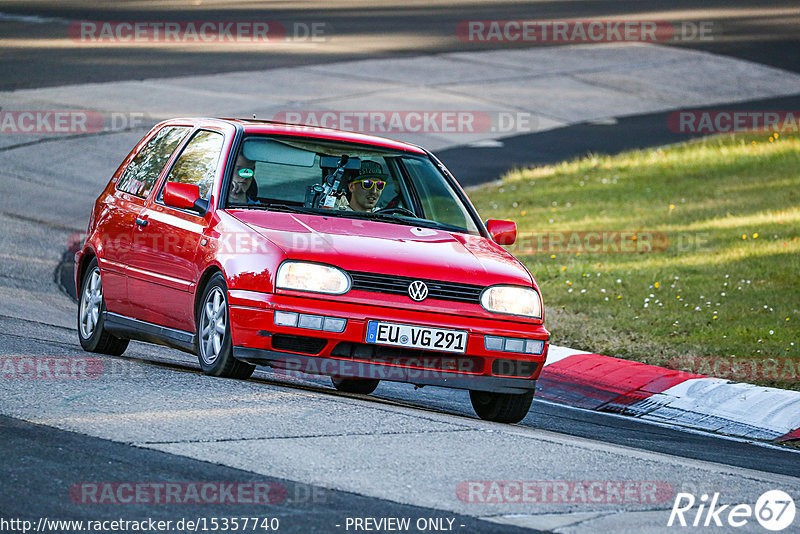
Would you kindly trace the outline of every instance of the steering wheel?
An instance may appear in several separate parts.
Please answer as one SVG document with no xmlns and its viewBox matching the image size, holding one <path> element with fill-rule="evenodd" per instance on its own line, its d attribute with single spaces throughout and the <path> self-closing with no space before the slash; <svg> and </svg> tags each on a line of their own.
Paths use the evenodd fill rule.
<svg viewBox="0 0 800 534">
<path fill-rule="evenodd" d="M 405 215 L 417 218 L 417 215 L 412 211 L 402 207 L 397 206 L 395 207 L 388 207 L 377 210 L 372 213 L 381 214 L 398 214 Z"/>
</svg>

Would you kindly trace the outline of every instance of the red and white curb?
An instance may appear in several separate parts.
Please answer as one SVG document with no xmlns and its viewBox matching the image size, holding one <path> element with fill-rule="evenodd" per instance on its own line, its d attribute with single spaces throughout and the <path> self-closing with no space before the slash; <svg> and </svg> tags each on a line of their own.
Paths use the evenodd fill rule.
<svg viewBox="0 0 800 534">
<path fill-rule="evenodd" d="M 652 421 L 739 437 L 782 442 L 800 439 L 800 392 L 734 382 L 551 345 L 546 362 L 537 384 L 537 397 L 581 408 L 625 414 Z"/>
</svg>

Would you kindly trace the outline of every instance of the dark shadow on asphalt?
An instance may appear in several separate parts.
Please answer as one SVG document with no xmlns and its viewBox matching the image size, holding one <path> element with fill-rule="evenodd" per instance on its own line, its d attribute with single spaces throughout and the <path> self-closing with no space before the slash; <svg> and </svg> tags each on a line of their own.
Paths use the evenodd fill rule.
<svg viewBox="0 0 800 534">
<path fill-rule="evenodd" d="M 212 517 L 278 518 L 281 532 L 344 532 L 346 518 L 381 517 L 411 518 L 413 526 L 418 518 L 454 518 L 453 530 L 469 532 L 520 533 L 531 530 L 479 520 L 473 517 L 325 488 L 258 474 L 148 449 L 141 448 L 0 416 L 0 451 L 3 461 L 0 465 L 0 493 L 15 496 L 0 503 L 0 517 L 33 520 L 35 526 L 40 517 L 95 521 L 124 519 L 130 521 L 146 519 L 171 520 L 206 518 L 208 528 Z M 244 495 L 242 502 L 195 504 L 190 492 L 183 494 L 184 501 L 158 504 L 136 501 L 132 493 L 88 491 L 86 484 L 125 483 L 133 484 L 164 483 L 192 483 L 243 484 L 244 493 L 232 492 L 229 498 L 235 501 Z M 270 504 L 251 504 L 253 491 L 248 484 L 270 484 Z M 116 496 L 133 499 L 131 503 L 108 503 Z M 91 504 L 91 496 L 104 499 L 104 504 Z"/>
<path fill-rule="evenodd" d="M 652 147 L 682 142 L 706 136 L 707 133 L 676 132 L 669 129 L 667 119 L 672 111 L 618 118 L 614 124 L 584 123 L 541 132 L 521 135 L 502 139 L 503 146 L 487 148 L 464 146 L 438 151 L 437 155 L 463 186 L 472 186 L 496 180 L 509 170 L 553 164 L 592 154 L 604 154 L 613 155 L 628 150 Z M 693 111 L 742 111 L 753 112 L 776 111 L 792 111 L 796 117 L 800 115 L 800 94 L 793 96 L 756 100 L 739 103 L 686 108 Z"/>
</svg>

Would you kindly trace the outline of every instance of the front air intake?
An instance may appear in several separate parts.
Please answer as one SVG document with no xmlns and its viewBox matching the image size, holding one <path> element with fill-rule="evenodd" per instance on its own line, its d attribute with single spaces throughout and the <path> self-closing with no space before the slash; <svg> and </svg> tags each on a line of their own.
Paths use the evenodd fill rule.
<svg viewBox="0 0 800 534">
<path fill-rule="evenodd" d="M 327 340 L 319 338 L 281 334 L 274 334 L 272 337 L 272 347 L 274 350 L 291 352 L 306 354 L 318 354 L 326 347 Z"/>
</svg>

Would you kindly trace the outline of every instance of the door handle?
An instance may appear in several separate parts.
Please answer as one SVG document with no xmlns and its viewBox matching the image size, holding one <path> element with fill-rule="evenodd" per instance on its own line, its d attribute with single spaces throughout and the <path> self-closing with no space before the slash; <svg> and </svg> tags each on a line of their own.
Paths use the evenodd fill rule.
<svg viewBox="0 0 800 534">
<path fill-rule="evenodd" d="M 146 219 L 140 218 L 137 217 L 135 221 L 136 225 L 140 226 L 141 227 L 145 227 L 148 225 L 148 221 Z"/>
</svg>

